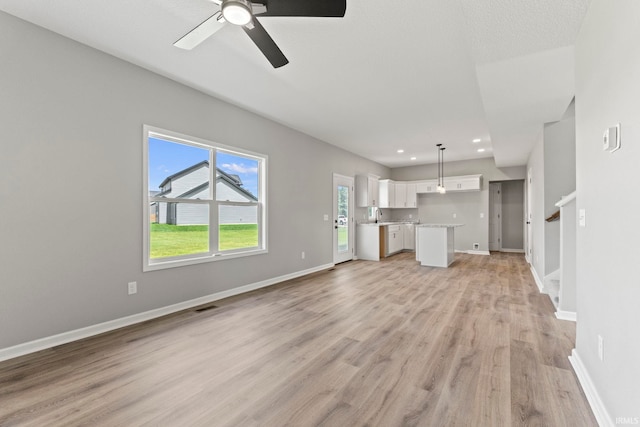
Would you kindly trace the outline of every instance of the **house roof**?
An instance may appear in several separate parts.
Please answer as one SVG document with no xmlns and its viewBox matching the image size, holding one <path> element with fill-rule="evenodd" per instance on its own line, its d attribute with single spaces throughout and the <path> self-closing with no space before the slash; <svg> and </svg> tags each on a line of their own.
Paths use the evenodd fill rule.
<svg viewBox="0 0 640 427">
<path fill-rule="evenodd" d="M 217 173 L 216 182 L 221 181 L 221 180 L 227 182 L 235 190 L 252 200 L 257 201 L 257 196 L 242 187 L 242 182 L 239 176 L 234 174 L 229 174 L 218 168 L 216 168 Z M 203 167 L 209 167 L 209 161 L 205 160 L 191 166 L 169 176 L 163 180 L 159 187 L 162 188 L 169 182 L 173 180 L 189 174 Z M 176 197 L 185 197 L 198 192 L 207 187 L 210 183 L 206 182 Z M 161 197 L 170 192 L 170 191 L 157 192 L 156 197 Z"/>
</svg>

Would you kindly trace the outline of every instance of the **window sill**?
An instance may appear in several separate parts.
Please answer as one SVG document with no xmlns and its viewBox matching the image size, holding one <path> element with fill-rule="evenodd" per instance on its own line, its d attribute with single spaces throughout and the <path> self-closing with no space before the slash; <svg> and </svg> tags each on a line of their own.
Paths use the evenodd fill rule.
<svg viewBox="0 0 640 427">
<path fill-rule="evenodd" d="M 254 250 L 250 250 L 238 252 L 220 253 L 209 255 L 196 256 L 186 259 L 178 259 L 151 261 L 145 260 L 143 267 L 143 272 L 153 271 L 186 266 L 205 263 L 225 260 L 269 253 L 267 249 L 256 249 Z"/>
</svg>

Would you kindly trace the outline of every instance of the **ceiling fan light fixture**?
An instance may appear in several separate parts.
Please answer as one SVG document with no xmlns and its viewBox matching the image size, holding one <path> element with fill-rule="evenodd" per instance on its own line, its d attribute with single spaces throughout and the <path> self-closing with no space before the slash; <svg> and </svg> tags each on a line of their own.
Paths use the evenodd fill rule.
<svg viewBox="0 0 640 427">
<path fill-rule="evenodd" d="M 252 12 L 251 3 L 246 0 L 223 0 L 221 7 L 222 14 L 226 21 L 232 24 L 242 26 L 249 24 L 252 20 Z"/>
</svg>

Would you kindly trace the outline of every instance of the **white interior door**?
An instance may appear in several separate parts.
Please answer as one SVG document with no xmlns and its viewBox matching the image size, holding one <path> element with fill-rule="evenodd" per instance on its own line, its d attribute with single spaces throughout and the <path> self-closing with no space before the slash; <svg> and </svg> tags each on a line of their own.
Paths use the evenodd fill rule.
<svg viewBox="0 0 640 427">
<path fill-rule="evenodd" d="M 490 183 L 489 204 L 490 208 L 489 227 L 489 251 L 502 251 L 502 190 L 501 183 Z"/>
<path fill-rule="evenodd" d="M 353 210 L 354 190 L 354 178 L 335 174 L 333 176 L 333 240 L 334 264 L 352 260 L 354 256 L 354 214 Z"/>
</svg>

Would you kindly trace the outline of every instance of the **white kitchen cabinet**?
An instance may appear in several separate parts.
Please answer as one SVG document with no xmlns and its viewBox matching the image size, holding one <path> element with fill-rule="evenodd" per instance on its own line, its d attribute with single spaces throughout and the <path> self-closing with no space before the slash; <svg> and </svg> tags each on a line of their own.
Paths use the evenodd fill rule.
<svg viewBox="0 0 640 427">
<path fill-rule="evenodd" d="M 379 191 L 378 176 L 371 174 L 366 175 L 356 175 L 356 201 L 358 207 L 379 207 Z"/>
<path fill-rule="evenodd" d="M 395 195 L 394 202 L 392 207 L 401 208 L 407 207 L 406 206 L 407 182 L 395 182 Z"/>
<path fill-rule="evenodd" d="M 392 225 L 386 226 L 387 230 L 386 253 L 387 256 L 394 253 L 399 252 L 403 250 L 403 234 L 402 225 L 398 224 L 399 225 Z"/>
<path fill-rule="evenodd" d="M 402 224 L 403 232 L 403 250 L 415 250 L 415 224 Z"/>
<path fill-rule="evenodd" d="M 378 261 L 385 256 L 384 243 L 387 237 L 383 234 L 385 227 L 380 226 L 377 224 L 358 224 L 356 232 L 356 253 L 358 259 L 363 260 Z"/>
<path fill-rule="evenodd" d="M 387 179 L 379 180 L 379 208 L 391 208 L 396 207 L 395 203 L 396 185 L 394 181 Z"/>
<path fill-rule="evenodd" d="M 477 191 L 481 190 L 481 175 L 470 175 L 466 176 L 445 177 L 444 182 L 445 188 L 447 192 L 464 191 Z"/>
<path fill-rule="evenodd" d="M 406 195 L 406 202 L 405 207 L 410 208 L 416 208 L 417 206 L 417 185 L 416 183 L 408 182 L 406 188 L 407 186 Z"/>
<path fill-rule="evenodd" d="M 435 179 L 431 180 L 426 180 L 417 182 L 417 187 L 416 192 L 419 194 L 429 193 L 433 193 L 437 192 L 437 181 L 438 180 Z"/>
</svg>

